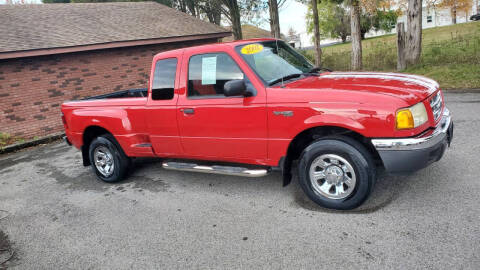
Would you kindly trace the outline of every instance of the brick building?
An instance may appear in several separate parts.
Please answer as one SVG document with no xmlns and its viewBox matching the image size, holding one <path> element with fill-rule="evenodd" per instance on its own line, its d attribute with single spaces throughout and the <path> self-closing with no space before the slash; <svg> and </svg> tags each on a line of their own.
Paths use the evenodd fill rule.
<svg viewBox="0 0 480 270">
<path fill-rule="evenodd" d="M 121 90 L 146 87 L 150 72 L 152 56 L 162 51 L 193 45 L 218 42 L 221 38 L 231 35 L 229 31 L 218 26 L 201 20 L 154 2 L 125 2 L 117 3 L 60 4 L 24 5 L 0 5 L 0 132 L 19 137 L 28 138 L 61 132 L 63 128 L 60 117 L 60 105 L 64 101 Z"/>
</svg>

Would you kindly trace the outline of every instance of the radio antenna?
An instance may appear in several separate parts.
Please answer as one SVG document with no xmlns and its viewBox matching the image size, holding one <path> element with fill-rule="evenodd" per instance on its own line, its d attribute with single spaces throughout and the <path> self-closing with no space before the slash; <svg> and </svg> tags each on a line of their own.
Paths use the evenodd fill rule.
<svg viewBox="0 0 480 270">
<path fill-rule="evenodd" d="M 278 42 L 278 38 L 275 38 L 276 48 L 278 57 L 279 56 L 280 58 L 279 53 Z M 284 82 L 283 77 L 285 76 L 282 76 L 281 79 L 281 84 L 283 88 L 284 86 Z"/>
</svg>

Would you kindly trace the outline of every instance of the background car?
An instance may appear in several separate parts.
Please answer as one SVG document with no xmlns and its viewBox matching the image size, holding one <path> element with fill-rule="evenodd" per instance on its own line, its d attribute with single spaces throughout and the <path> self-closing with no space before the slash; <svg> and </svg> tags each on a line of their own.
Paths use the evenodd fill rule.
<svg viewBox="0 0 480 270">
<path fill-rule="evenodd" d="M 471 20 L 475 21 L 480 20 L 480 13 L 473 15 L 470 17 L 470 21 Z"/>
</svg>

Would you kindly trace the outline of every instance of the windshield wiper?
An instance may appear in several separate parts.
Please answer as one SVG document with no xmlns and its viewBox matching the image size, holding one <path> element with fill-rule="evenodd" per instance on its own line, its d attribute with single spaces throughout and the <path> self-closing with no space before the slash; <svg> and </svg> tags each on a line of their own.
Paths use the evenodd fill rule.
<svg viewBox="0 0 480 270">
<path fill-rule="evenodd" d="M 318 73 L 320 71 L 324 70 L 330 72 L 332 72 L 332 70 L 327 68 L 321 67 L 312 67 L 314 68 L 310 69 L 308 73 Z"/>
<path fill-rule="evenodd" d="M 288 80 L 299 77 L 303 75 L 302 73 L 293 73 L 274 80 L 268 83 L 270 84 L 267 85 L 271 86 L 280 82 Z"/>
</svg>

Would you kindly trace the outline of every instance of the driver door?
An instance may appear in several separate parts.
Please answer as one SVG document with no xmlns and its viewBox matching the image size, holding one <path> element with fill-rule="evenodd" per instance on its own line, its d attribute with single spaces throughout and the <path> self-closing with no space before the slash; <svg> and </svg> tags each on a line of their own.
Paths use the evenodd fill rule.
<svg viewBox="0 0 480 270">
<path fill-rule="evenodd" d="M 233 55 L 226 52 L 218 52 L 214 53 L 208 52 L 202 53 L 197 50 L 184 53 L 182 72 L 182 82 L 188 82 L 184 87 L 184 94 L 180 95 L 177 105 L 177 118 L 182 146 L 185 154 L 189 157 L 195 157 L 199 159 L 220 160 L 235 162 L 256 162 L 267 159 L 267 120 L 264 88 L 255 87 L 237 63 Z M 223 93 L 223 87 L 227 81 L 243 79 L 248 87 L 254 87 L 255 96 L 247 97 L 242 96 L 226 97 Z"/>
</svg>

